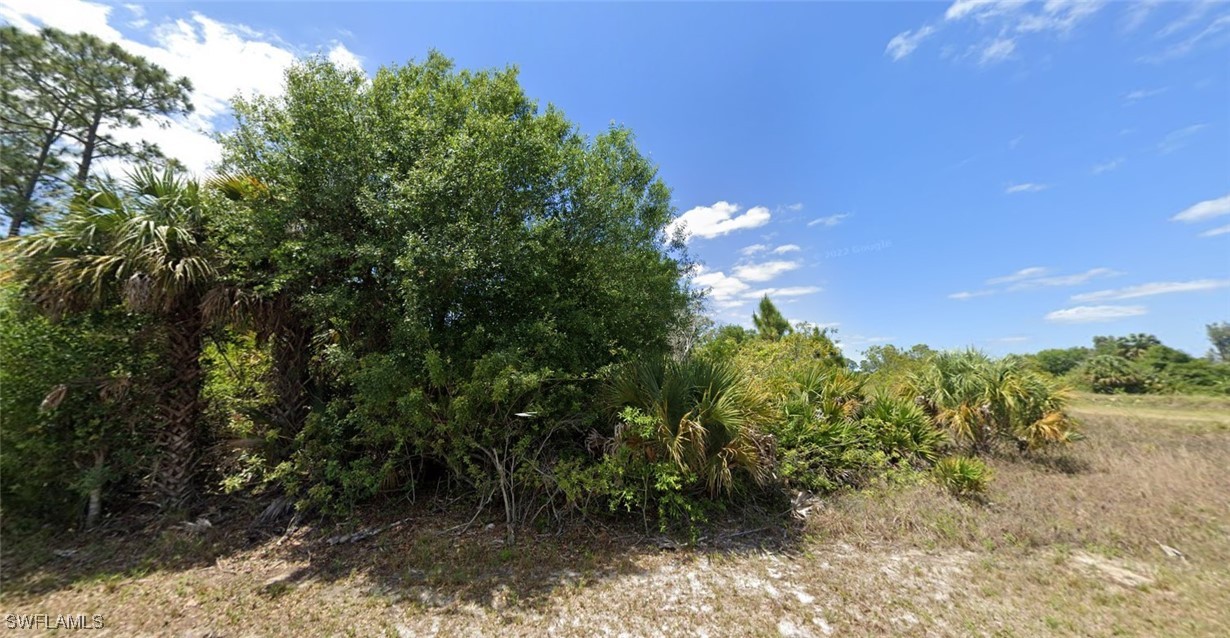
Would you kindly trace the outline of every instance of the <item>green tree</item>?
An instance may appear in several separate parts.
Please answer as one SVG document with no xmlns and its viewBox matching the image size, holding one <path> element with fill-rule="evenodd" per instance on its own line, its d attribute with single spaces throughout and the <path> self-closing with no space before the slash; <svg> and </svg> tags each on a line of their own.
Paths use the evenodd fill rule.
<svg viewBox="0 0 1230 638">
<path fill-rule="evenodd" d="M 573 432 L 593 409 L 591 384 L 603 367 L 636 356 L 662 356 L 670 350 L 672 330 L 687 313 L 686 254 L 664 232 L 672 216 L 668 189 L 622 127 L 588 138 L 552 106 L 541 110 L 519 87 L 516 70 L 458 72 L 449 60 L 434 53 L 421 63 L 381 69 L 373 79 L 312 59 L 289 70 L 284 97 L 236 102 L 237 128 L 224 139 L 226 170 L 251 177 L 271 194 L 237 208 L 222 221 L 230 278 L 260 283 L 256 292 L 269 299 L 282 297 L 313 335 L 310 370 L 318 399 L 299 434 L 290 488 L 322 505 L 339 507 L 410 481 L 407 468 L 431 458 L 484 496 L 499 495 L 511 525 L 526 513 L 542 475 L 532 471 L 539 450 L 555 452 L 561 432 Z"/>
<path fill-rule="evenodd" d="M 1215 360 L 1222 362 L 1230 362 L 1230 322 L 1221 322 L 1206 325 L 1208 337 L 1213 347 L 1211 351 Z"/>
<path fill-rule="evenodd" d="M 769 340 L 777 340 L 792 331 L 790 324 L 771 301 L 766 294 L 759 303 L 759 312 L 753 314 L 753 322 L 760 337 Z"/>
<path fill-rule="evenodd" d="M 155 145 L 143 142 L 135 145 L 117 140 L 114 134 L 121 129 L 134 127 L 149 119 L 190 112 L 191 83 L 185 78 L 174 78 L 164 69 L 124 49 L 88 34 L 72 34 L 46 27 L 37 36 L 20 32 L 15 26 L 0 27 L 0 59 L 4 59 L 4 97 L 0 109 L 6 154 L 14 153 L 10 167 L 16 175 L 4 181 L 3 205 L 10 220 L 9 236 L 16 236 L 37 209 L 38 194 L 56 183 L 70 181 L 78 188 L 85 187 L 95 161 L 112 156 L 145 161 L 162 155 Z M 71 179 L 62 174 L 71 163 L 76 165 Z"/>
<path fill-rule="evenodd" d="M 1063 349 L 1048 349 L 1037 352 L 1034 357 L 1040 367 L 1047 372 L 1055 376 L 1063 376 L 1077 367 L 1092 355 L 1090 348 L 1078 347 Z"/>
<path fill-rule="evenodd" d="M 167 374 L 160 384 L 155 442 L 159 452 L 151 480 L 166 506 L 177 507 L 195 495 L 197 470 L 205 440 L 200 427 L 202 372 L 200 360 L 206 326 L 202 310 L 204 298 L 216 281 L 215 255 L 206 240 L 206 202 L 199 186 L 167 170 L 161 173 L 145 167 L 133 173 L 123 189 L 98 191 L 78 198 L 66 216 L 49 229 L 10 241 L 17 258 L 16 273 L 30 299 L 53 314 L 121 306 L 156 317 L 163 333 Z"/>
</svg>

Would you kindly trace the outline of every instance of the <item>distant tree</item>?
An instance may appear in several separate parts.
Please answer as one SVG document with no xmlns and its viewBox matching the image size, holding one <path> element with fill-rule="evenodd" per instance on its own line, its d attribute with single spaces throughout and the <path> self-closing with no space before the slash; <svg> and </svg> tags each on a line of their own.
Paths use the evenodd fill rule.
<svg viewBox="0 0 1230 638">
<path fill-rule="evenodd" d="M 1094 348 L 1096 354 L 1122 357 L 1131 360 L 1136 360 L 1146 352 L 1152 346 L 1161 345 L 1160 339 L 1153 335 L 1142 333 L 1136 333 L 1124 337 L 1102 336 L 1094 337 Z"/>
<path fill-rule="evenodd" d="M 13 174 L 2 181 L 5 191 L 0 199 L 10 220 L 8 236 L 16 236 L 37 208 L 40 193 L 68 181 L 83 188 L 97 159 L 117 157 L 145 160 L 161 157 L 160 149 L 149 143 L 132 144 L 116 140 L 117 130 L 135 127 L 151 118 L 189 112 L 191 85 L 186 78 L 173 78 L 166 70 L 120 47 L 88 34 L 72 34 L 46 27 L 36 36 L 6 25 L 0 29 L 0 57 L 4 62 L 0 120 L 4 138 L 5 172 Z M 68 179 L 64 173 L 75 163 L 74 175 Z"/>
<path fill-rule="evenodd" d="M 1221 322 L 1206 325 L 1208 337 L 1213 347 L 1211 351 L 1216 361 L 1226 362 L 1230 362 L 1230 322 Z"/>
<path fill-rule="evenodd" d="M 1055 376 L 1061 376 L 1069 372 L 1077 367 L 1092 355 L 1092 351 L 1088 348 L 1082 347 L 1074 347 L 1063 349 L 1048 349 L 1040 351 L 1033 356 L 1041 369 Z"/>
<path fill-rule="evenodd" d="M 789 321 L 784 317 L 771 301 L 766 294 L 759 303 L 759 312 L 753 314 L 753 322 L 760 337 L 770 340 L 777 340 L 792 331 Z"/>
</svg>

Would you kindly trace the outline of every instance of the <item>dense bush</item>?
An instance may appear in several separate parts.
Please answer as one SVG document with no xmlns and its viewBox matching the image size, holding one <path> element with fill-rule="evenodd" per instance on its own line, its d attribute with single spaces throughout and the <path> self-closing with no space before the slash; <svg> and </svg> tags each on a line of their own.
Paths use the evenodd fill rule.
<svg viewBox="0 0 1230 638">
<path fill-rule="evenodd" d="M 52 320 L 22 301 L 14 287 L 6 285 L 0 292 L 0 450 L 0 500 L 6 525 L 35 519 L 67 524 L 92 523 L 100 515 L 104 494 L 137 493 L 135 478 L 149 469 L 148 429 L 150 373 L 157 369 L 146 339 L 139 337 L 146 328 L 138 319 L 115 313 L 93 313 Z"/>
</svg>

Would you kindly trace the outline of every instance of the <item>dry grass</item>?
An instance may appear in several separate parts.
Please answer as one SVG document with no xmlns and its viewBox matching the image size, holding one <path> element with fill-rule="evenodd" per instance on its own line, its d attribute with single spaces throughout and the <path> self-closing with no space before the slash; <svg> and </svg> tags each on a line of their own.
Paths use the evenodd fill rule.
<svg viewBox="0 0 1230 638">
<path fill-rule="evenodd" d="M 5 542 L 1 612 L 6 613 L 105 614 L 107 628 L 92 635 L 374 635 L 405 636 L 777 635 L 1230 636 L 1230 433 L 1223 421 L 1230 405 L 1213 400 L 1130 402 L 1084 397 L 1077 410 L 1090 438 L 1059 455 L 1037 459 L 1014 457 L 992 459 L 997 478 L 984 502 L 957 501 L 925 482 L 889 485 L 823 501 L 800 531 L 783 537 L 780 531 L 734 537 L 723 546 L 666 551 L 625 529 L 578 525 L 559 535 L 525 536 L 515 549 L 503 546 L 501 530 L 479 526 L 460 536 L 442 532 L 467 516 L 419 511 L 411 524 L 356 544 L 332 547 L 320 542 L 326 530 L 246 544 L 224 525 L 199 537 L 171 531 L 139 539 L 117 539 L 86 544 L 81 539 L 59 538 L 53 548 L 78 547 L 78 554 L 64 559 L 29 541 Z M 1179 549 L 1186 558 L 1169 557 L 1161 545 Z"/>
</svg>

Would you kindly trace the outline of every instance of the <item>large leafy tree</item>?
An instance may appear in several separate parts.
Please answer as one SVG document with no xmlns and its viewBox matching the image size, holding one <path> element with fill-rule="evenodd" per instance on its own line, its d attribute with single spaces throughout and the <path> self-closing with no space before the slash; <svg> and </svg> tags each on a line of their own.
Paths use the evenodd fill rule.
<svg viewBox="0 0 1230 638">
<path fill-rule="evenodd" d="M 199 185 L 171 172 L 145 168 L 135 171 L 121 189 L 79 194 L 68 213 L 51 228 L 10 241 L 16 257 L 15 273 L 32 301 L 53 314 L 122 306 L 154 317 L 161 326 L 166 373 L 160 381 L 155 442 L 159 454 L 151 479 L 164 504 L 173 507 L 187 503 L 194 494 L 196 474 L 204 442 L 200 419 L 202 375 L 200 360 L 206 325 L 202 304 L 217 281 L 216 256 L 207 241 L 207 202 Z"/>
<path fill-rule="evenodd" d="M 16 236 L 27 222 L 36 220 L 47 191 L 66 184 L 84 187 L 97 160 L 114 157 L 144 160 L 162 156 L 154 144 L 120 142 L 115 132 L 137 126 L 148 119 L 185 113 L 192 109 L 189 97 L 192 86 L 186 78 L 174 78 L 168 71 L 114 44 L 85 33 L 71 34 L 47 27 L 35 35 L 7 25 L 0 28 L 0 58 L 3 62 L 3 96 L 0 100 L 0 118 L 6 175 L 0 200 L 10 221 L 9 236 Z"/>
<path fill-rule="evenodd" d="M 298 325 L 314 335 L 310 358 L 318 408 L 297 435 L 302 479 L 336 485 L 348 496 L 360 496 L 397 482 L 415 458 L 434 458 L 485 491 L 486 479 L 514 474 L 515 458 L 562 423 L 572 423 L 586 395 L 581 389 L 603 366 L 636 354 L 664 355 L 689 299 L 681 278 L 687 267 L 681 246 L 671 243 L 664 232 L 672 214 L 668 191 L 625 129 L 615 128 L 587 139 L 555 108 L 541 109 L 522 92 L 515 71 L 458 72 L 446 58 L 434 53 L 421 63 L 382 69 L 372 80 L 315 59 L 290 70 L 284 97 L 237 102 L 237 129 L 224 140 L 226 170 L 250 176 L 270 194 L 253 200 L 224 221 L 230 278 L 266 299 L 281 299 Z"/>
</svg>

